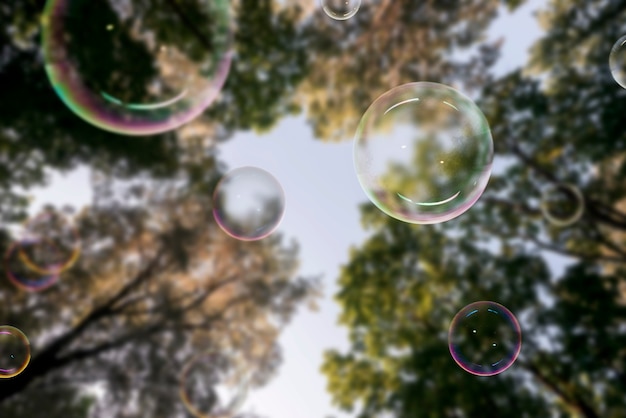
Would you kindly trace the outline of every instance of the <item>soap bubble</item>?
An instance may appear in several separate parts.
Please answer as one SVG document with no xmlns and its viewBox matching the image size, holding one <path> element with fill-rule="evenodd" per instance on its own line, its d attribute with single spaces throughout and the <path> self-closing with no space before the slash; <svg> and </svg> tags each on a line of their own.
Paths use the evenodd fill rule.
<svg viewBox="0 0 626 418">
<path fill-rule="evenodd" d="M 426 82 L 417 82 L 399 86 L 387 92 L 374 101 L 362 117 L 355 136 L 354 151 L 354 165 L 361 186 L 372 202 L 386 214 L 401 221 L 418 224 L 432 224 L 447 221 L 460 215 L 472 207 L 482 194 L 490 178 L 493 155 L 493 141 L 488 123 L 480 109 L 467 97 L 450 87 L 441 84 Z"/>
<path fill-rule="evenodd" d="M 10 378 L 18 375 L 24 371 L 28 365 L 31 359 L 30 346 L 28 339 L 24 333 L 18 329 L 12 326 L 5 325 L 0 327 L 0 378 Z"/>
<path fill-rule="evenodd" d="M 33 240 L 26 240 L 16 242 L 9 246 L 4 256 L 4 268 L 8 279 L 16 286 L 24 290 L 31 291 L 41 291 L 47 289 L 58 281 L 63 265 L 52 261 L 59 258 L 61 253 L 58 249 L 49 242 Z M 31 259 L 37 260 L 37 264 L 34 264 Z"/>
<path fill-rule="evenodd" d="M 284 192 L 279 182 L 267 171 L 254 167 L 243 167 L 231 171 L 222 178 L 216 187 L 213 199 L 214 205 L 213 214 L 216 221 L 222 230 L 232 237 L 245 241 L 259 240 L 271 234 L 278 226 L 284 214 L 285 202 Z"/>
<path fill-rule="evenodd" d="M 521 350 L 521 330 L 518 322 L 514 315 L 505 307 L 497 303 L 489 301 L 480 301 L 469 304 L 458 312 L 451 323 L 449 331 L 449 348 L 454 361 L 464 370 L 472 374 L 480 376 L 491 376 L 501 373 L 510 367 L 516 360 Z"/>
<path fill-rule="evenodd" d="M 583 213 L 584 209 L 584 198 L 579 188 L 571 184 L 559 183 L 561 184 L 552 184 L 545 188 L 542 193 L 540 208 L 545 218 L 552 224 L 559 227 L 563 227 L 571 225 L 579 220 Z"/>
<path fill-rule="evenodd" d="M 160 133 L 175 129 L 197 117 L 214 101 L 227 77 L 231 61 L 230 42 L 229 2 L 225 0 L 180 0 L 172 1 L 144 0 L 140 1 L 120 0 L 47 0 L 42 21 L 42 44 L 46 70 L 52 86 L 64 103 L 75 113 L 88 122 L 102 129 L 128 135 L 146 135 Z"/>
<path fill-rule="evenodd" d="M 235 368 L 222 356 L 212 353 L 204 353 L 193 358 L 184 366 L 181 376 L 180 397 L 189 413 L 198 418 L 226 418 L 232 416 L 242 405 L 247 395 L 248 387 L 248 380 L 236 372 Z"/>
<path fill-rule="evenodd" d="M 56 272 L 60 273 L 70 268 L 77 260 L 80 254 L 81 245 L 80 238 L 76 229 L 65 216 L 57 212 L 46 210 L 26 223 L 18 249 L 20 253 L 20 258 L 28 268 L 41 274 Z"/>
<path fill-rule="evenodd" d="M 361 0 L 321 0 L 321 4 L 324 11 L 328 16 L 336 20 L 346 20 L 352 17 L 356 14 L 359 9 L 361 5 Z"/>
<path fill-rule="evenodd" d="M 612 48 L 609 57 L 609 63 L 612 75 L 615 80 L 618 84 L 624 88 L 626 88 L 626 34 L 619 39 L 617 41 Z"/>
</svg>

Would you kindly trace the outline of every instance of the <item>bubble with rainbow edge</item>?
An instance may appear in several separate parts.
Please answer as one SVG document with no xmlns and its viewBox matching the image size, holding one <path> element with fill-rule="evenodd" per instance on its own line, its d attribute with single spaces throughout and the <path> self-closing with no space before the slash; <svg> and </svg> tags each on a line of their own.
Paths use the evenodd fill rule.
<svg viewBox="0 0 626 418">
<path fill-rule="evenodd" d="M 453 359 L 461 368 L 469 373 L 480 376 L 491 376 L 501 373 L 509 368 L 516 360 L 521 350 L 521 328 L 515 316 L 505 307 L 495 302 L 489 301 L 479 301 L 467 305 L 457 313 L 450 324 L 449 333 L 449 349 Z"/>
<path fill-rule="evenodd" d="M 160 133 L 175 129 L 199 116 L 215 100 L 227 77 L 231 60 L 231 36 L 228 0 L 188 0 L 164 1 L 150 0 L 139 2 L 124 0 L 47 0 L 42 19 L 42 46 L 46 72 L 53 88 L 63 102 L 77 115 L 86 121 L 104 130 L 127 135 L 147 135 Z"/>
<path fill-rule="evenodd" d="M 180 397 L 188 412 L 196 418 L 229 418 L 240 409 L 248 393 L 248 377 L 241 373 L 223 356 L 210 352 L 197 355 L 189 360 L 182 369 L 180 380 Z"/>
<path fill-rule="evenodd" d="M 458 91 L 446 85 L 428 82 L 414 82 L 393 88 L 375 100 L 362 116 L 355 135 L 354 146 L 354 166 L 360 184 L 371 201 L 382 211 L 392 217 L 405 222 L 417 224 L 432 224 L 447 221 L 461 215 L 472 207 L 483 193 L 491 174 L 493 155 L 493 142 L 488 122 L 482 112 L 473 101 Z"/>
<path fill-rule="evenodd" d="M 59 250 L 49 242 L 31 241 L 15 241 L 7 250 L 3 258 L 5 272 L 7 277 L 15 286 L 24 290 L 33 292 L 42 291 L 54 285 L 58 280 L 62 271 L 63 265 L 52 261 L 48 263 L 39 264 L 35 264 L 31 262 L 25 262 L 24 254 L 28 253 L 37 257 L 38 263 L 41 263 L 44 258 L 58 258 Z"/>
<path fill-rule="evenodd" d="M 610 52 L 609 57 L 609 62 L 611 73 L 614 79 L 621 87 L 626 88 L 626 34 L 617 40 L 613 46 Z"/>
<path fill-rule="evenodd" d="M 361 0 L 320 0 L 323 11 L 331 18 L 337 20 L 346 20 L 354 16 L 358 11 L 361 5 Z"/>
<path fill-rule="evenodd" d="M 553 225 L 559 227 L 566 227 L 575 223 L 582 217 L 584 210 L 584 198 L 579 188 L 573 184 L 565 183 L 557 183 L 546 186 L 543 190 L 541 196 L 540 208 L 543 215 L 546 220 Z"/>
<path fill-rule="evenodd" d="M 31 358 L 31 353 L 29 340 L 23 332 L 17 328 L 8 325 L 0 326 L 0 379 L 4 379 L 14 377 L 23 372 L 27 367 Z"/>
<path fill-rule="evenodd" d="M 215 189 L 213 199 L 213 215 L 220 228 L 227 234 L 234 238 L 245 241 L 255 241 L 266 237 L 276 230 L 282 219 L 285 208 L 285 199 L 284 192 L 280 184 L 272 174 L 260 168 L 248 166 L 235 169 L 224 175 Z"/>
</svg>

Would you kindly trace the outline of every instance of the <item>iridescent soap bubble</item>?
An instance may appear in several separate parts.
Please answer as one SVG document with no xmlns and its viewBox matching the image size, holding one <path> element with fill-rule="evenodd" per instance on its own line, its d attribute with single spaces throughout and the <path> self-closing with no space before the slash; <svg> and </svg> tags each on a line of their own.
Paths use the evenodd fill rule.
<svg viewBox="0 0 626 418">
<path fill-rule="evenodd" d="M 18 375 L 24 371 L 28 365 L 31 359 L 30 344 L 25 334 L 18 329 L 12 326 L 5 325 L 0 327 L 0 378 L 10 378 Z"/>
<path fill-rule="evenodd" d="M 193 358 L 184 366 L 181 376 L 180 385 L 180 393 L 181 399 L 190 414 L 198 418 L 224 418 L 231 417 L 242 405 L 247 395 L 248 389 L 248 378 L 237 372 L 231 363 L 222 356 L 212 353 L 204 353 Z"/>
<path fill-rule="evenodd" d="M 509 368 L 516 360 L 521 350 L 521 328 L 515 316 L 505 307 L 497 303 L 489 301 L 480 301 L 469 304 L 458 312 L 451 323 L 449 331 L 449 350 L 455 362 L 464 370 L 472 374 L 480 376 L 491 376 L 501 373 Z"/>
<path fill-rule="evenodd" d="M 358 11 L 361 5 L 361 0 L 321 0 L 321 4 L 322 8 L 327 15 L 332 18 L 336 20 L 346 20 L 354 16 Z"/>
<path fill-rule="evenodd" d="M 231 58 L 230 43 L 229 1 L 225 0 L 132 1 L 128 0 L 47 0 L 42 20 L 42 44 L 46 70 L 52 86 L 64 103 L 75 113 L 88 122 L 102 129 L 127 135 L 149 135 L 176 129 L 201 114 L 216 98 L 228 74 Z"/>
<path fill-rule="evenodd" d="M 467 211 L 481 196 L 490 178 L 493 156 L 493 141 L 487 120 L 475 103 L 463 94 L 448 86 L 429 82 L 418 82 L 397 86 L 374 101 L 362 117 L 355 136 L 354 149 L 354 165 L 361 186 L 372 202 L 386 214 L 401 221 L 418 224 L 433 224 L 450 220 Z"/>
<path fill-rule="evenodd" d="M 624 88 L 626 88 L 626 34 L 617 40 L 617 42 L 613 46 L 610 53 L 609 58 L 609 63 L 612 75 L 615 80 L 618 84 Z"/>
<path fill-rule="evenodd" d="M 21 235 L 20 243 L 18 247 L 20 259 L 28 268 L 41 274 L 60 273 L 70 268 L 77 260 L 80 254 L 81 246 L 80 238 L 77 230 L 74 226 L 62 213 L 46 210 L 34 217 L 27 222 Z"/>
<path fill-rule="evenodd" d="M 558 184 L 552 184 L 543 189 L 541 199 L 540 209 L 543 215 L 547 221 L 556 226 L 561 227 L 572 225 L 580 219 L 584 211 L 584 198 L 579 188 L 571 184 L 560 183 Z"/>
<path fill-rule="evenodd" d="M 213 200 L 214 205 L 213 214 L 216 221 L 222 230 L 234 238 L 246 241 L 258 240 L 268 236 L 278 227 L 283 216 L 285 207 L 285 199 L 283 190 L 280 184 L 271 174 L 264 170 L 256 167 L 242 167 L 231 171 L 222 178 L 215 189 Z"/>
<path fill-rule="evenodd" d="M 53 245 L 49 242 L 33 240 L 24 240 L 18 241 L 9 246 L 4 256 L 4 268 L 8 279 L 16 286 L 27 291 L 41 291 L 46 289 L 55 284 L 58 280 L 63 269 L 63 265 L 53 260 L 60 258 L 61 252 Z M 31 260 L 37 260 L 37 265 Z"/>
</svg>

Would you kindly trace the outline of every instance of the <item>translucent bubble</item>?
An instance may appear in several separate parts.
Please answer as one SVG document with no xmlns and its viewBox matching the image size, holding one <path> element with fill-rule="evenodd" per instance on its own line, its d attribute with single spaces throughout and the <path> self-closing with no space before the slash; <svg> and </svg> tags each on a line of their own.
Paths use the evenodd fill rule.
<svg viewBox="0 0 626 418">
<path fill-rule="evenodd" d="M 346 20 L 354 16 L 358 11 L 361 5 L 361 0 L 321 0 L 321 4 L 324 11 L 328 16 L 336 20 Z"/>
<path fill-rule="evenodd" d="M 70 268 L 77 260 L 80 254 L 81 243 L 78 232 L 66 217 L 59 213 L 50 211 L 46 211 L 28 221 L 22 234 L 21 243 L 18 247 L 20 258 L 28 268 L 41 274 L 60 273 Z"/>
<path fill-rule="evenodd" d="M 212 353 L 206 353 L 195 357 L 186 364 L 181 375 L 181 381 L 180 396 L 187 410 L 194 416 L 200 418 L 224 418 L 229 417 L 239 409 L 247 396 L 248 386 L 247 378 L 236 372 L 235 368 L 223 357 Z"/>
<path fill-rule="evenodd" d="M 216 221 L 223 231 L 234 238 L 246 241 L 258 240 L 268 236 L 277 228 L 284 214 L 285 202 L 284 192 L 279 182 L 267 171 L 254 167 L 243 167 L 231 171 L 222 178 L 216 187 L 213 200 L 214 204 L 213 214 Z"/>
<path fill-rule="evenodd" d="M 31 240 L 14 242 L 7 250 L 4 257 L 4 268 L 8 279 L 16 286 L 24 290 L 31 291 L 41 291 L 47 289 L 58 281 L 63 265 L 52 261 L 60 257 L 61 252 L 49 242 L 45 241 Z M 33 263 L 33 259 L 37 260 L 38 265 Z"/>
<path fill-rule="evenodd" d="M 30 344 L 25 334 L 15 327 L 5 325 L 0 327 L 0 378 L 11 378 L 23 372 L 29 364 L 31 357 L 30 348 Z"/>
<path fill-rule="evenodd" d="M 459 311 L 451 322 L 449 333 L 449 349 L 454 360 L 462 369 L 472 374 L 482 376 L 490 376 L 498 374 L 509 368 L 516 361 L 521 349 L 521 330 L 518 322 L 514 315 L 506 308 L 498 303 L 487 301 L 479 301 L 468 305 Z"/>
<path fill-rule="evenodd" d="M 42 44 L 47 73 L 52 86 L 64 103 L 76 114 L 93 125 L 108 131 L 131 135 L 144 135 L 160 133 L 177 128 L 198 116 L 214 101 L 227 77 L 231 61 L 229 19 L 229 2 L 225 0 L 149 0 L 141 1 L 119 0 L 47 0 L 42 21 Z"/>
<path fill-rule="evenodd" d="M 571 225 L 579 220 L 583 213 L 584 209 L 584 199 L 580 190 L 574 185 L 560 183 L 562 184 L 552 184 L 545 188 L 542 193 L 540 208 L 546 220 L 558 227 L 563 227 Z"/>
<path fill-rule="evenodd" d="M 626 88 L 626 34 L 619 39 L 617 41 L 612 48 L 609 57 L 609 63 L 612 75 L 615 80 L 618 84 L 624 88 Z"/>
<path fill-rule="evenodd" d="M 430 224 L 443 222 L 457 217 L 472 207 L 482 194 L 490 178 L 493 155 L 493 141 L 488 123 L 480 109 L 468 98 L 453 88 L 441 84 L 426 82 L 417 82 L 399 86 L 387 92 L 374 101 L 362 117 L 355 136 L 354 151 L 354 165 L 360 184 L 372 202 L 386 214 L 402 221 L 418 224 Z"/>
</svg>

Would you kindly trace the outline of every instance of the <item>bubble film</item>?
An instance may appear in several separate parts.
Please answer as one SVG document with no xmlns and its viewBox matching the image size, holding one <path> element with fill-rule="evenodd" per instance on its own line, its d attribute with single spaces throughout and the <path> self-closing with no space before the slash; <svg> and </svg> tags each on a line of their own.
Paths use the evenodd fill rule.
<svg viewBox="0 0 626 418">
<path fill-rule="evenodd" d="M 609 63 L 612 75 L 615 80 L 621 87 L 626 88 L 626 34 L 619 39 L 617 41 L 612 48 L 609 57 Z"/>
<path fill-rule="evenodd" d="M 31 359 L 30 344 L 25 334 L 15 327 L 5 325 L 0 327 L 0 378 L 10 378 L 18 375 L 24 371 L 28 365 Z"/>
<path fill-rule="evenodd" d="M 491 376 L 501 373 L 509 368 L 516 361 L 521 349 L 521 330 L 518 322 L 514 315 L 505 307 L 497 303 L 489 301 L 479 301 L 468 305 L 459 311 L 451 322 L 449 333 L 449 349 L 454 360 L 461 368 L 469 373 L 480 376 Z"/>
<path fill-rule="evenodd" d="M 584 201 L 582 193 L 576 186 L 569 184 L 554 184 L 543 189 L 540 207 L 543 215 L 547 221 L 556 226 L 561 227 L 565 227 L 573 224 L 580 219 L 584 211 Z"/>
<path fill-rule="evenodd" d="M 63 266 L 62 264 L 57 264 L 50 260 L 59 258 L 60 251 L 49 242 L 32 240 L 32 241 L 25 240 L 13 243 L 7 250 L 4 256 L 4 268 L 8 279 L 16 286 L 24 290 L 33 292 L 45 290 L 55 284 L 59 279 Z M 34 264 L 31 259 L 36 259 L 39 264 Z M 46 258 L 51 261 L 43 262 Z"/>
<path fill-rule="evenodd" d="M 279 182 L 267 171 L 254 167 L 243 167 L 231 171 L 222 178 L 215 189 L 213 201 L 214 205 L 213 213 L 216 221 L 223 231 L 234 238 L 246 241 L 258 240 L 266 237 L 275 231 L 283 217 L 285 206 L 285 199 L 283 190 Z"/>
<path fill-rule="evenodd" d="M 198 418 L 226 418 L 232 416 L 242 405 L 246 397 L 248 388 L 247 379 L 236 373 L 229 362 L 221 356 L 211 353 L 205 353 L 192 358 L 185 366 L 181 375 L 180 392 L 181 399 L 190 414 Z"/>
<path fill-rule="evenodd" d="M 80 256 L 81 246 L 80 238 L 77 230 L 62 214 L 50 211 L 46 211 L 28 221 L 22 234 L 21 245 L 17 246 L 21 260 L 29 269 L 41 274 L 60 273 L 72 267 Z"/>
<path fill-rule="evenodd" d="M 488 123 L 480 109 L 469 98 L 452 88 L 441 84 L 426 82 L 417 82 L 399 86 L 387 92 L 374 101 L 364 114 L 357 128 L 354 145 L 354 165 L 361 186 L 372 202 L 386 214 L 401 221 L 418 224 L 432 224 L 447 221 L 460 215 L 472 207 L 482 194 L 490 178 L 493 156 L 493 141 Z"/>
<path fill-rule="evenodd" d="M 42 44 L 46 70 L 52 86 L 63 102 L 76 114 L 88 122 L 104 130 L 129 135 L 145 135 L 161 133 L 177 128 L 198 116 L 214 101 L 227 77 L 231 61 L 229 19 L 229 1 L 223 0 L 47 0 L 42 20 Z"/>
<path fill-rule="evenodd" d="M 332 18 L 336 20 L 346 20 L 354 16 L 358 11 L 361 5 L 361 0 L 321 0 L 321 4 L 322 8 L 327 15 Z"/>
</svg>

